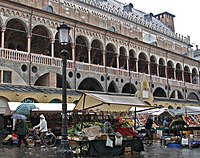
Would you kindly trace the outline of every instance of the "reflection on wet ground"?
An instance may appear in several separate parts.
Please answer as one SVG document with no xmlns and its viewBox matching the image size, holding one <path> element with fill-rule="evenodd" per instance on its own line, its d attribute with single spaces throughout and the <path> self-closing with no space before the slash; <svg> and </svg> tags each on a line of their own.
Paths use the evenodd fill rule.
<svg viewBox="0 0 200 158">
<path fill-rule="evenodd" d="M 199 148 L 174 148 L 168 148 L 163 146 L 162 147 L 158 141 L 157 143 L 155 143 L 151 146 L 145 146 L 145 151 L 144 151 L 140 153 L 136 153 L 133 155 L 128 157 L 131 158 L 200 158 L 200 155 Z M 14 146 L 2 146 L 1 144 L 0 149 L 0 158 L 55 158 L 56 156 L 56 152 L 59 148 L 60 147 L 48 148 L 43 148 L 37 147 L 31 148 L 23 147 L 23 146 L 19 148 Z M 120 156 L 120 158 L 125 158 L 124 156 Z"/>
</svg>

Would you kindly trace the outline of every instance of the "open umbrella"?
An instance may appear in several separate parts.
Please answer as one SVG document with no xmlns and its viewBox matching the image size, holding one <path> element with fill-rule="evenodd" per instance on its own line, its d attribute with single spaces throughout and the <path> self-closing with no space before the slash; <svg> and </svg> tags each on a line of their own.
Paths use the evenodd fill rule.
<svg viewBox="0 0 200 158">
<path fill-rule="evenodd" d="M 24 115 L 20 114 L 13 114 L 11 118 L 13 119 L 17 119 L 26 120 L 28 118 Z"/>
<path fill-rule="evenodd" d="M 34 104 L 30 103 L 23 103 L 17 107 L 15 113 L 18 114 L 26 115 L 30 115 L 30 112 L 33 110 L 31 109 L 36 109 L 37 108 Z"/>
</svg>

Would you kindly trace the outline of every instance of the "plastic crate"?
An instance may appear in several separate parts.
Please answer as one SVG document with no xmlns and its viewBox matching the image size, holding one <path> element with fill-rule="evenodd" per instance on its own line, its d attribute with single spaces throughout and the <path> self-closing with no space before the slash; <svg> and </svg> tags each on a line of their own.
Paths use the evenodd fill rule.
<svg viewBox="0 0 200 158">
<path fill-rule="evenodd" d="M 168 143 L 167 146 L 169 148 L 181 148 L 181 144 L 175 143 Z"/>
</svg>

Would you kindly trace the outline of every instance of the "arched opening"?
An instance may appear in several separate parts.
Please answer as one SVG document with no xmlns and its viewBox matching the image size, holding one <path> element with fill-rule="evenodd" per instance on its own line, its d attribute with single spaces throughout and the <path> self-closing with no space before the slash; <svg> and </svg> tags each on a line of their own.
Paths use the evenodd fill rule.
<svg viewBox="0 0 200 158">
<path fill-rule="evenodd" d="M 88 43 L 87 39 L 83 36 L 78 36 L 76 39 L 75 51 L 75 55 L 76 61 L 88 63 Z"/>
<path fill-rule="evenodd" d="M 38 25 L 34 27 L 32 31 L 31 44 L 31 53 L 47 55 L 50 56 L 51 48 L 50 43 L 50 39 L 49 32 L 47 28 L 41 25 Z"/>
<path fill-rule="evenodd" d="M 166 77 L 165 68 L 165 62 L 163 58 L 160 58 L 159 61 L 159 77 Z"/>
<path fill-rule="evenodd" d="M 167 78 L 172 79 L 174 79 L 174 68 L 173 64 L 171 60 L 170 59 L 167 63 Z"/>
<path fill-rule="evenodd" d="M 176 79 L 178 80 L 182 80 L 182 68 L 180 63 L 177 63 L 176 66 Z"/>
<path fill-rule="evenodd" d="M 106 45 L 106 66 L 111 67 L 117 68 L 117 54 L 115 53 L 116 51 L 116 49 L 113 44 L 110 43 Z"/>
<path fill-rule="evenodd" d="M 96 39 L 92 41 L 91 48 L 92 46 L 91 51 L 91 62 L 92 64 L 103 65 L 103 47 L 100 41 Z"/>
<path fill-rule="evenodd" d="M 25 25 L 21 20 L 17 19 L 13 19 L 9 21 L 8 22 L 6 26 L 5 38 L 4 47 L 10 49 L 22 51 L 27 51 L 27 34 Z"/>
<path fill-rule="evenodd" d="M 129 51 L 129 67 L 130 71 L 132 71 L 136 72 L 136 60 L 137 60 L 135 51 L 132 49 Z"/>
<path fill-rule="evenodd" d="M 103 92 L 103 89 L 101 85 L 98 81 L 99 80 L 97 80 L 94 78 L 87 78 L 83 80 L 78 87 L 78 90 L 82 90 L 95 91 L 99 91 Z"/>
<path fill-rule="evenodd" d="M 154 97 L 162 97 L 166 98 L 167 96 L 165 92 L 162 88 L 158 87 L 160 88 L 156 88 L 153 94 Z"/>
<path fill-rule="evenodd" d="M 113 81 L 109 84 L 108 91 L 109 92 L 117 93 L 118 91 L 117 87 L 114 81 Z"/>
<path fill-rule="evenodd" d="M 124 47 L 120 47 L 120 52 L 119 61 L 119 65 L 120 69 L 124 69 L 127 70 L 127 59 L 126 61 L 127 57 L 127 53 L 125 48 Z"/>
<path fill-rule="evenodd" d="M 123 93 L 135 94 L 137 90 L 135 86 L 131 83 L 126 83 L 128 84 L 125 84 L 122 90 L 122 94 Z"/>
<path fill-rule="evenodd" d="M 185 66 L 184 69 L 184 80 L 185 82 L 189 82 L 190 83 L 191 82 L 190 77 L 190 70 L 188 66 Z"/>
<path fill-rule="evenodd" d="M 150 59 L 150 74 L 153 75 L 157 76 L 157 64 L 156 57 L 155 56 L 151 56 Z"/>
<path fill-rule="evenodd" d="M 137 70 L 141 73 L 149 74 L 148 73 L 148 63 L 146 55 L 144 53 L 140 53 L 139 55 L 138 68 L 140 70 Z"/>
</svg>

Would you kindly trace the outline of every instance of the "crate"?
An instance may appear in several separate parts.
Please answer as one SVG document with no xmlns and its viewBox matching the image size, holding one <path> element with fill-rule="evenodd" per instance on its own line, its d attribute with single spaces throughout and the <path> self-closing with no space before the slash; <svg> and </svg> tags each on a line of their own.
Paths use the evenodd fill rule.
<svg viewBox="0 0 200 158">
<path fill-rule="evenodd" d="M 124 155 L 131 155 L 132 154 L 132 150 L 131 147 L 125 147 L 124 151 Z"/>
</svg>

